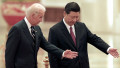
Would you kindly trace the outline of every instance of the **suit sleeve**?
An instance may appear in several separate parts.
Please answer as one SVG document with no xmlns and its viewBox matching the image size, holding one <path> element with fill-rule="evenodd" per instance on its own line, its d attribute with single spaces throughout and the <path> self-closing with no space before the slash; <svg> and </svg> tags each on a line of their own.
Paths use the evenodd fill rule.
<svg viewBox="0 0 120 68">
<path fill-rule="evenodd" d="M 18 29 L 14 26 L 15 27 L 12 27 L 8 35 L 8 38 L 6 44 L 5 56 L 5 60 L 6 68 L 15 68 L 14 65 L 15 65 L 15 61 L 14 63 L 15 59 L 16 51 L 18 46 L 20 37 Z"/>
<path fill-rule="evenodd" d="M 50 43 L 46 40 L 42 33 L 41 29 L 40 28 L 41 34 L 43 36 L 39 37 L 42 38 L 42 39 L 40 43 L 41 48 L 42 48 L 47 51 L 47 52 L 55 55 L 60 59 L 62 58 L 62 53 L 63 55 L 64 50 L 61 49 Z"/>
<path fill-rule="evenodd" d="M 85 25 L 87 33 L 87 38 L 88 40 L 87 41 L 94 46 L 105 53 L 108 54 L 107 51 L 107 50 L 110 46 L 99 37 L 96 35 L 91 33 L 91 32 Z"/>
<path fill-rule="evenodd" d="M 59 68 L 59 65 L 58 64 L 60 59 L 57 58 L 54 54 L 48 53 L 49 60 L 50 64 L 50 68 Z M 54 31 L 55 30 L 50 29 L 49 34 L 48 41 L 53 44 L 57 46 L 58 44 L 57 37 Z"/>
</svg>

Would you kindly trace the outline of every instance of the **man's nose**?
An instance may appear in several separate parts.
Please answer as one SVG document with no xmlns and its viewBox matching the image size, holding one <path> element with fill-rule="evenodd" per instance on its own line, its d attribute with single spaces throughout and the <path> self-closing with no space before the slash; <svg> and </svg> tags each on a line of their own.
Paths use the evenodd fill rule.
<svg viewBox="0 0 120 68">
<path fill-rule="evenodd" d="M 74 18 L 73 21 L 75 22 L 79 19 L 76 18 Z"/>
</svg>

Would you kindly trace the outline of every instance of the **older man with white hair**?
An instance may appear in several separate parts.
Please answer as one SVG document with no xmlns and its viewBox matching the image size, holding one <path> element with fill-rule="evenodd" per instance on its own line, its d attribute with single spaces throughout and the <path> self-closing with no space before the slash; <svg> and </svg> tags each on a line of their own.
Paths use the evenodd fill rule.
<svg viewBox="0 0 120 68">
<path fill-rule="evenodd" d="M 41 29 L 41 28 L 37 25 L 41 22 L 46 10 L 45 7 L 38 3 L 36 3 L 32 5 L 27 9 L 26 13 L 26 17 L 21 21 L 17 23 L 13 26 L 9 32 L 8 37 L 6 44 L 5 56 L 5 60 L 6 68 L 37 68 L 37 53 L 39 49 L 39 47 L 43 48 L 45 50 L 50 53 L 54 54 L 60 59 L 64 58 L 68 58 L 71 59 L 76 58 L 77 55 L 78 57 L 78 53 L 76 52 L 74 52 L 70 50 L 63 51 L 65 50 L 60 49 L 46 41 L 46 40 L 43 35 Z"/>
</svg>

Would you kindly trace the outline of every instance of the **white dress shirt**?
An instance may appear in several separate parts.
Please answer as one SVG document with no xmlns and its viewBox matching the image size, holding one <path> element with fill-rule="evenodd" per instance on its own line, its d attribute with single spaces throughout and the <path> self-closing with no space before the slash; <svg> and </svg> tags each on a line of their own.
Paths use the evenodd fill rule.
<svg viewBox="0 0 120 68">
<path fill-rule="evenodd" d="M 74 25 L 70 26 L 65 22 L 64 18 L 63 17 L 63 21 L 69 33 L 70 33 L 70 27 L 72 27 L 72 30 L 76 38 L 75 30 L 75 26 Z"/>
<path fill-rule="evenodd" d="M 25 22 L 26 23 L 30 33 L 31 35 L 31 25 L 27 19 L 26 17 L 24 18 Z"/>
</svg>

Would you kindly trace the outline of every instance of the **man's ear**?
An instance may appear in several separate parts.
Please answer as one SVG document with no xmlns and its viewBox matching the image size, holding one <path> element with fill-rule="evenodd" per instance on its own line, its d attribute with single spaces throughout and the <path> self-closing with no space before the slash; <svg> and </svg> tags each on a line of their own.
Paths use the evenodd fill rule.
<svg viewBox="0 0 120 68">
<path fill-rule="evenodd" d="M 34 19 L 36 18 L 34 12 L 31 16 L 33 20 Z"/>
</svg>

